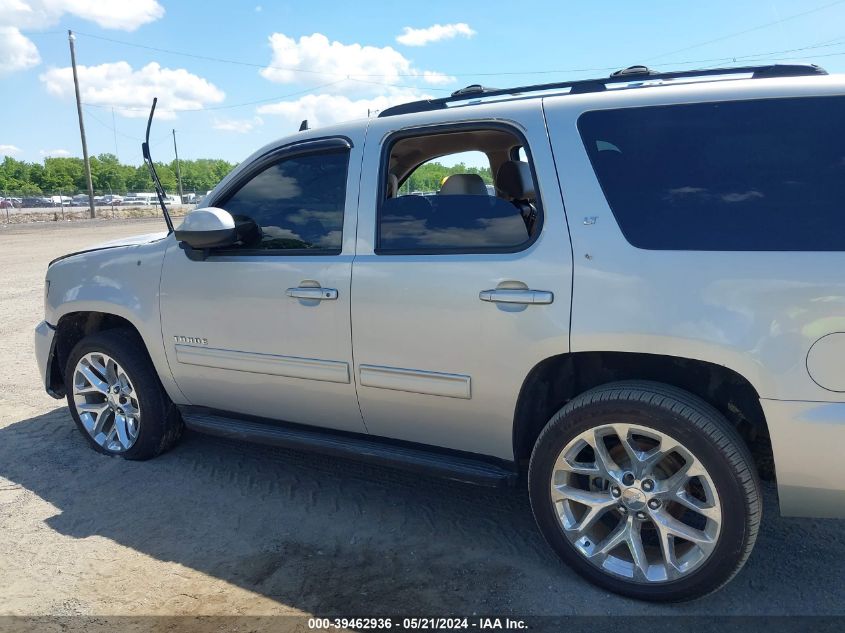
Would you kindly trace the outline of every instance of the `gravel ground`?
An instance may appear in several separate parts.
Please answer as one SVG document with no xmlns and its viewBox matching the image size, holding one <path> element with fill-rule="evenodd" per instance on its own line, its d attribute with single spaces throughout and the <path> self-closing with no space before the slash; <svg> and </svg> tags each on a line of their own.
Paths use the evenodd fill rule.
<svg viewBox="0 0 845 633">
<path fill-rule="evenodd" d="M 556 560 L 535 529 L 524 490 L 491 491 L 308 454 L 237 443 L 190 434 L 172 453 L 142 464 L 105 457 L 90 450 L 73 425 L 64 404 L 43 394 L 33 355 L 31 330 L 41 317 L 46 262 L 63 253 L 122 236 L 160 230 L 162 220 L 51 223 L 0 226 L 0 479 L 0 614 L 89 615 L 190 614 L 414 614 L 483 613 L 532 615 L 603 614 L 621 615 L 806 614 L 845 615 L 845 530 L 839 521 L 779 518 L 773 485 L 766 485 L 766 511 L 761 535 L 749 563 L 726 589 L 699 601 L 678 605 L 652 605 L 620 598 L 589 585 Z"/>
</svg>

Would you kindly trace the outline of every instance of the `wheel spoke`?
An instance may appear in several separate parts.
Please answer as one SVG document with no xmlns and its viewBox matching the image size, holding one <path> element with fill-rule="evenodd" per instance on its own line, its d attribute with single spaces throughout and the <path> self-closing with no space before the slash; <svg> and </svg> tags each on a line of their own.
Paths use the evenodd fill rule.
<svg viewBox="0 0 845 633">
<path fill-rule="evenodd" d="M 675 551 L 674 537 L 669 533 L 670 532 L 655 522 L 657 528 L 660 546 L 667 580 L 671 580 L 680 576 L 680 570 L 678 567 Z"/>
<path fill-rule="evenodd" d="M 630 529 L 630 524 L 633 519 L 629 517 L 620 521 L 618 525 L 600 542 L 597 545 L 594 551 L 593 557 L 600 556 L 600 560 L 604 560 L 610 552 L 623 543 L 627 542 Z"/>
<path fill-rule="evenodd" d="M 627 425 L 615 424 L 612 427 L 620 442 L 620 443 L 628 458 L 630 463 L 631 469 L 638 471 L 641 460 L 637 452 L 630 443 L 629 435 L 630 429 Z"/>
<path fill-rule="evenodd" d="M 713 539 L 703 531 L 695 528 L 675 518 L 664 511 L 652 512 L 652 518 L 654 523 L 657 527 L 676 537 L 679 537 L 700 546 L 708 547 L 713 543 Z"/>
<path fill-rule="evenodd" d="M 630 524 L 627 542 L 636 570 L 638 570 L 643 579 L 647 578 L 649 565 L 642 539 L 641 531 L 642 527 L 641 523 L 634 524 L 629 518 Z"/>
<path fill-rule="evenodd" d="M 685 490 L 681 489 L 675 493 L 671 499 L 682 505 L 686 508 L 703 516 L 709 519 L 718 520 L 720 514 L 718 508 L 712 504 L 704 505 L 701 501 L 690 495 Z"/>
<path fill-rule="evenodd" d="M 598 430 L 594 430 L 590 439 L 588 442 L 594 451 L 595 457 L 595 464 L 601 471 L 609 477 L 615 479 L 619 479 L 620 471 L 619 467 L 610 455 L 605 444 L 603 435 L 599 435 Z"/>
<path fill-rule="evenodd" d="M 91 367 L 80 364 L 77 368 L 77 372 L 87 381 L 89 388 L 84 387 L 76 391 L 81 394 L 96 392 L 104 395 L 108 393 L 108 384 L 96 375 L 96 374 Z"/>
<path fill-rule="evenodd" d="M 131 443 L 128 435 L 126 417 L 121 414 L 115 414 L 114 419 L 114 424 L 118 440 L 124 449 L 129 448 Z"/>
</svg>

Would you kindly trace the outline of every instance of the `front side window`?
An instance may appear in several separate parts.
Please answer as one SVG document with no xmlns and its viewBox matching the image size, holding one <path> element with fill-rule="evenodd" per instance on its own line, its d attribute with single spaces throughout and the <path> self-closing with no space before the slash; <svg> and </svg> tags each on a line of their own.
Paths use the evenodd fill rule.
<svg viewBox="0 0 845 633">
<path fill-rule="evenodd" d="M 606 198 L 625 237 L 633 245 L 643 249 L 733 251 L 845 251 L 845 109 L 845 97 L 816 97 L 810 98 L 776 99 L 635 108 L 586 112 L 577 124 L 587 151 Z"/>
<path fill-rule="evenodd" d="M 236 248 L 245 250 L 303 251 L 337 253 L 341 248 L 347 177 L 348 151 L 311 154 L 283 159 L 266 168 L 243 185 L 219 206 L 234 216 L 241 230 L 241 241 Z"/>
<path fill-rule="evenodd" d="M 522 146 L 522 141 L 508 131 L 494 129 L 452 132 L 402 138 L 391 144 L 388 151 L 383 195 L 378 214 L 378 253 L 433 253 L 511 252 L 528 246 L 539 227 L 539 208 L 531 171 L 528 162 L 513 159 L 515 148 Z"/>
</svg>

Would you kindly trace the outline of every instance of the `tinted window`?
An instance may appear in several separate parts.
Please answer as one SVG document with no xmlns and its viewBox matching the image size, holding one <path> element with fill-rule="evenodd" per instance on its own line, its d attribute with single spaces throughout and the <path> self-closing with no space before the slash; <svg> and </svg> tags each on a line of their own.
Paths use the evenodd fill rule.
<svg viewBox="0 0 845 633">
<path fill-rule="evenodd" d="M 437 251 L 508 250 L 518 247 L 528 241 L 529 237 L 525 222 L 518 208 L 508 201 L 489 195 L 409 195 L 385 200 L 381 207 L 379 246 L 381 251 L 388 250 Z"/>
<path fill-rule="evenodd" d="M 305 249 L 338 252 L 341 248 L 348 156 L 348 151 L 300 156 L 283 160 L 269 167 L 250 180 L 225 202 L 221 206 L 242 222 L 251 218 L 261 231 L 243 231 L 242 249 Z"/>
<path fill-rule="evenodd" d="M 579 118 L 579 131 L 608 202 L 626 238 L 635 246 L 647 249 L 712 250 L 845 250 L 845 97 L 829 97 L 716 103 L 587 112 Z"/>
</svg>

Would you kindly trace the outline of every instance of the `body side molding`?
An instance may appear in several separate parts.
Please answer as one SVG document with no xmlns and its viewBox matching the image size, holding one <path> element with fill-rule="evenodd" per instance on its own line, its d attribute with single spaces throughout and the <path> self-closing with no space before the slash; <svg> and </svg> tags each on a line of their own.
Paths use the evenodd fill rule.
<svg viewBox="0 0 845 633">
<path fill-rule="evenodd" d="M 335 361 L 220 349 L 189 345 L 175 344 L 176 357 L 179 363 L 229 370 L 340 383 L 350 383 L 349 365 L 342 361 Z"/>
<path fill-rule="evenodd" d="M 360 382 L 362 386 L 465 399 L 471 399 L 471 377 L 466 375 L 435 372 L 371 365 L 364 364 L 359 367 Z"/>
</svg>

